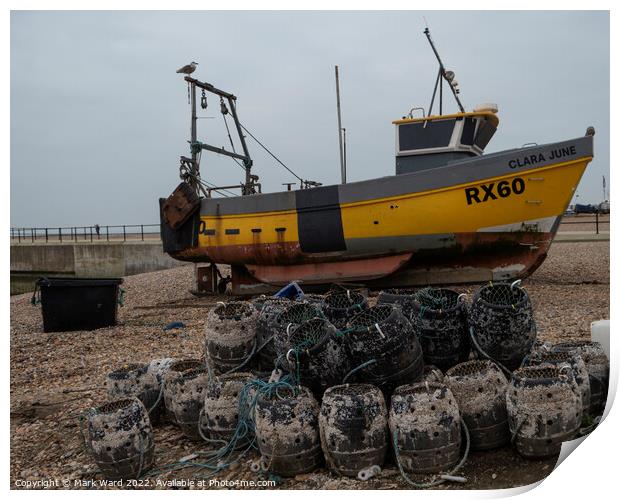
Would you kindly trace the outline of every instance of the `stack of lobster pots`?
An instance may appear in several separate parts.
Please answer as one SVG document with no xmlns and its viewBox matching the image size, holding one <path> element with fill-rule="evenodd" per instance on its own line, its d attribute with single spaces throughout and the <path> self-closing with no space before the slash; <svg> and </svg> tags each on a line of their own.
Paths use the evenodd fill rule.
<svg viewBox="0 0 620 500">
<path fill-rule="evenodd" d="M 262 457 L 255 467 L 288 478 L 324 466 L 337 475 L 367 479 L 379 473 L 385 462 L 395 462 L 402 474 L 456 474 L 470 449 L 483 451 L 512 445 L 523 456 L 537 458 L 557 454 L 562 442 L 573 438 L 604 411 L 609 378 L 609 363 L 600 345 L 594 342 L 566 342 L 554 345 L 538 341 L 531 301 L 525 289 L 517 283 L 489 283 L 476 291 L 470 304 L 466 295 L 445 288 L 426 288 L 418 291 L 391 289 L 380 293 L 374 304 L 363 290 L 336 288 L 324 296 L 314 295 L 295 300 L 271 297 L 217 304 L 207 315 L 203 357 L 198 359 L 159 358 L 147 363 L 122 366 L 107 375 L 108 395 L 112 401 L 88 413 L 86 443 L 100 468 L 108 477 L 137 477 L 151 466 L 153 454 L 152 423 L 167 422 L 177 425 L 187 438 L 233 450 L 257 446 Z"/>
</svg>

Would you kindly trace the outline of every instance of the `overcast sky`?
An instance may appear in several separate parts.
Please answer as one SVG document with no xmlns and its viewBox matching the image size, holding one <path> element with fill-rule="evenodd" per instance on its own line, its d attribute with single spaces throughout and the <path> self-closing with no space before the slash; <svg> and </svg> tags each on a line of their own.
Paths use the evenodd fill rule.
<svg viewBox="0 0 620 500">
<path fill-rule="evenodd" d="M 174 70 L 193 60 L 201 63 L 193 76 L 236 94 L 241 122 L 302 177 L 333 185 L 340 180 L 335 102 L 334 65 L 340 65 L 343 123 L 347 130 L 349 181 L 394 174 L 394 130 L 391 121 L 405 115 L 412 106 L 428 106 L 438 65 L 422 32 L 425 16 L 446 67 L 455 71 L 467 110 L 485 101 L 499 104 L 500 127 L 486 152 L 500 151 L 532 142 L 547 143 L 582 136 L 590 124 L 596 128 L 595 155 L 578 189 L 579 202 L 601 202 L 603 174 L 609 179 L 609 18 L 607 12 L 411 12 L 13 12 L 11 20 L 11 225 L 28 226 L 158 223 L 158 197 L 167 197 L 178 183 L 178 156 L 188 155 L 189 113 L 186 84 Z M 265 191 L 275 191 L 294 179 L 248 138 L 251 154 Z M 207 181 L 232 185 L 243 179 L 243 171 L 231 160 L 204 152 L 201 169 Z M 215 118 L 199 120 L 199 140 L 221 146 L 228 145 L 217 99 L 210 95 L 208 109 L 199 115 Z M 446 111 L 457 111 L 452 99 L 446 99 Z"/>
</svg>

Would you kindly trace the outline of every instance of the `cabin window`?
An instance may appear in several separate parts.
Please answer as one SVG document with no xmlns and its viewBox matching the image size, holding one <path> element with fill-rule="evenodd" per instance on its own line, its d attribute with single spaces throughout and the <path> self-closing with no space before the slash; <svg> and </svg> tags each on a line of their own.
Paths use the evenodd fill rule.
<svg viewBox="0 0 620 500">
<path fill-rule="evenodd" d="M 481 124 L 476 135 L 474 143 L 479 148 L 484 150 L 496 131 L 496 127 L 487 121 L 489 120 L 484 120 Z"/>
<path fill-rule="evenodd" d="M 473 145 L 474 141 L 474 136 L 476 125 L 476 120 L 470 117 L 466 117 L 464 121 L 462 135 L 461 140 L 461 144 L 469 146 Z"/>
<path fill-rule="evenodd" d="M 416 122 L 399 125 L 399 151 L 408 151 L 421 149 L 445 147 L 449 146 L 455 124 L 455 120 L 442 120 L 438 121 Z"/>
</svg>

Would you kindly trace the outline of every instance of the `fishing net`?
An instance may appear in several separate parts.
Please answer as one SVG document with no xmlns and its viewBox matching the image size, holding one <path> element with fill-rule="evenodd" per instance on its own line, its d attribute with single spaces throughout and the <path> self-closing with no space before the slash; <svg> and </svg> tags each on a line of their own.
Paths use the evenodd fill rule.
<svg viewBox="0 0 620 500">
<path fill-rule="evenodd" d="M 277 316 L 277 321 L 280 325 L 299 324 L 304 322 L 313 318 L 322 317 L 322 312 L 313 304 L 301 302 L 303 303 L 295 303 L 284 310 Z"/>
<path fill-rule="evenodd" d="M 343 291 L 337 291 L 328 293 L 324 298 L 324 302 L 327 307 L 337 309 L 345 309 L 353 307 L 362 307 L 362 305 L 366 303 L 366 297 L 359 292 L 348 290 Z"/>
<path fill-rule="evenodd" d="M 300 324 L 300 325 L 292 329 L 289 334 L 289 344 L 292 349 L 298 352 L 312 348 L 324 342 L 327 337 L 329 337 L 332 332 L 331 325 L 326 319 L 318 318 L 314 318 Z"/>
<path fill-rule="evenodd" d="M 391 305 L 384 304 L 386 305 L 377 305 L 374 307 L 361 312 L 352 318 L 350 322 L 353 328 L 359 327 L 366 328 L 378 324 L 384 323 L 391 315 L 394 309 Z"/>
<path fill-rule="evenodd" d="M 477 294 L 477 298 L 490 306 L 503 307 L 515 307 L 523 305 L 524 302 L 528 301 L 528 296 L 526 291 L 521 287 L 514 284 L 502 283 L 492 283 L 481 288 Z"/>
</svg>

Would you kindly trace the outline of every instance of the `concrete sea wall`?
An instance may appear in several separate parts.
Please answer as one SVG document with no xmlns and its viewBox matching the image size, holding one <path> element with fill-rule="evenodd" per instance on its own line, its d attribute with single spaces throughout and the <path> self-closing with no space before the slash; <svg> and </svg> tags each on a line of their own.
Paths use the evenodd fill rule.
<svg viewBox="0 0 620 500">
<path fill-rule="evenodd" d="M 11 294 L 24 293 L 34 290 L 34 281 L 41 276 L 62 276 L 86 278 L 120 277 L 175 267 L 186 264 L 171 258 L 163 252 L 161 240 L 152 241 L 41 243 L 27 243 L 13 244 L 10 249 L 11 273 Z"/>
</svg>

